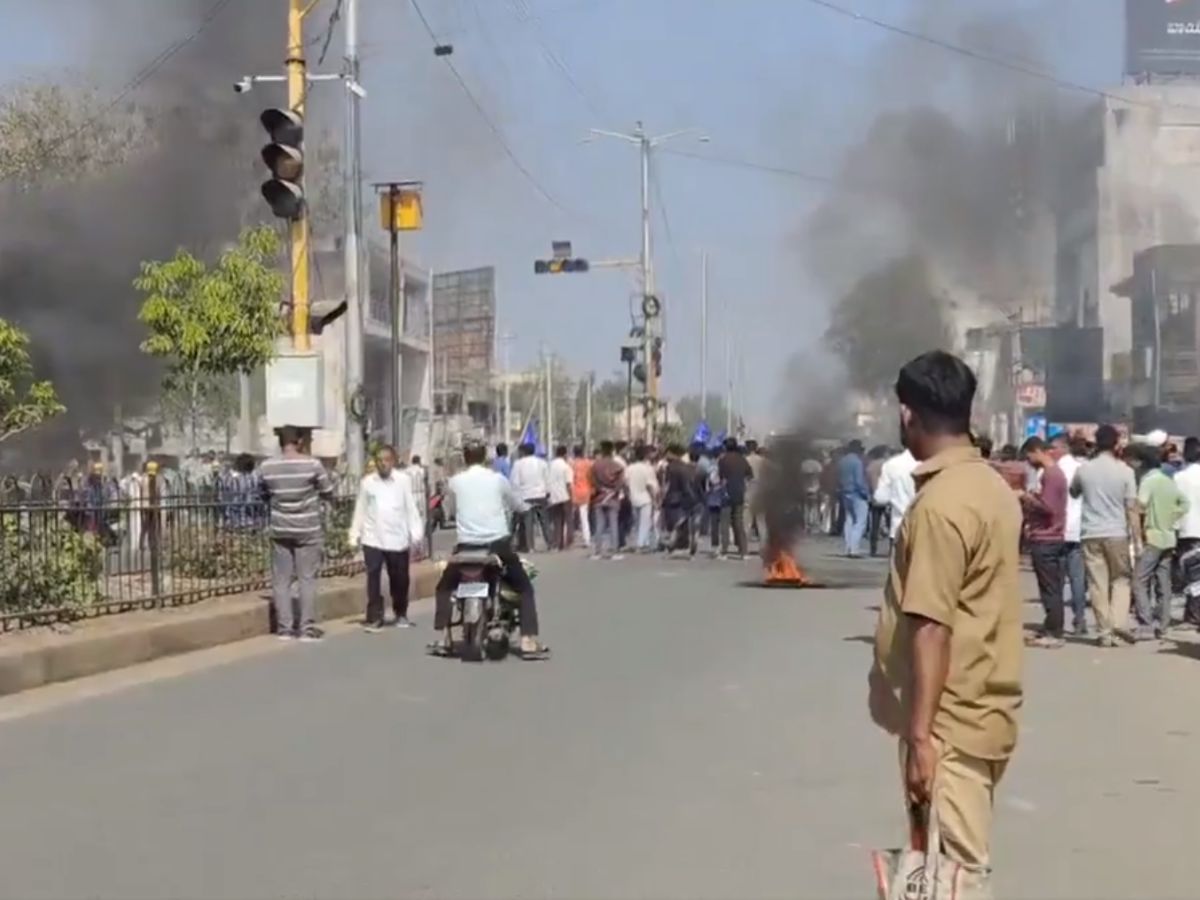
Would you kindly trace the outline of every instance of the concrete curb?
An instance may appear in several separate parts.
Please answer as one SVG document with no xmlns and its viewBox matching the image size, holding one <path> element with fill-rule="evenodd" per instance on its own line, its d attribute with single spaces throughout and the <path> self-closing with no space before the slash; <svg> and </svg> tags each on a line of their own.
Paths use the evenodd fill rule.
<svg viewBox="0 0 1200 900">
<path fill-rule="evenodd" d="M 69 634 L 40 633 L 35 641 L 14 641 L 9 647 L 0 643 L 0 697 L 54 683 L 89 676 L 169 656 L 199 650 L 269 634 L 271 626 L 269 604 L 257 593 L 223 598 L 203 607 L 138 614 L 137 620 L 122 624 L 120 616 L 95 620 L 106 628 L 84 626 Z M 365 602 L 362 578 L 322 581 L 317 600 L 319 620 L 326 621 L 346 618 L 361 613 Z M 417 599 L 432 597 L 441 570 L 436 563 L 425 561 L 412 566 L 410 596 Z"/>
</svg>

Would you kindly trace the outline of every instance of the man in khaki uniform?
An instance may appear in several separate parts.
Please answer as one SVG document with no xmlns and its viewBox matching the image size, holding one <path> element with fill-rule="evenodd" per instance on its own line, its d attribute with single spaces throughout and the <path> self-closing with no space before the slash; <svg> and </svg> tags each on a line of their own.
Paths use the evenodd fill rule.
<svg viewBox="0 0 1200 900">
<path fill-rule="evenodd" d="M 1019 586 L 1019 546 L 1022 516 L 1017 496 L 972 445 L 968 425 L 977 381 L 967 366 L 956 357 L 938 350 L 914 359 L 901 370 L 897 385 L 903 442 L 920 464 L 913 474 L 918 491 L 898 535 L 876 634 L 875 664 L 870 675 L 872 716 L 879 725 L 900 737 L 905 789 L 911 814 L 937 804 L 944 854 L 986 875 L 988 868 L 994 792 L 1017 741 L 1017 712 L 1021 704 L 1022 607 Z"/>
</svg>

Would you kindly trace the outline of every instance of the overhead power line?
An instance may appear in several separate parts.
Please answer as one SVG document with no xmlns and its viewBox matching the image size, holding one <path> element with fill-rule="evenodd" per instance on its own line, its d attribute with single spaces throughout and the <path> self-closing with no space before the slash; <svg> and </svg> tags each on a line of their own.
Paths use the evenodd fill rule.
<svg viewBox="0 0 1200 900">
<path fill-rule="evenodd" d="M 975 61 L 981 62 L 1054 85 L 1062 89 L 1134 106 L 1158 109 L 1168 106 L 1176 108 L 1200 110 L 1200 107 L 1174 104 L 1163 104 L 1126 97 L 1062 77 L 1027 63 L 966 47 L 932 35 L 879 19 L 827 0 L 805 0 L 811 4 L 850 19 L 866 23 L 883 30 Z"/>
<path fill-rule="evenodd" d="M 470 88 L 449 56 L 441 57 L 464 93 L 514 166 L 546 201 L 565 214 L 574 215 L 572 211 L 563 205 L 548 189 L 544 187 L 514 152 L 502 131 Z M 421 6 L 419 0 L 410 0 L 410 3 L 435 46 L 439 44 L 437 35 Z"/>
<path fill-rule="evenodd" d="M 131 94 L 157 73 L 165 64 L 183 49 L 197 39 L 234 0 L 216 0 L 195 28 L 189 33 L 173 42 L 142 66 L 99 111 L 89 117 L 80 126 L 47 145 L 40 154 L 40 160 L 43 164 L 50 155 L 94 126 L 112 111 Z M 35 172 L 41 167 L 35 164 L 32 168 L 26 166 L 24 174 Z M 23 172 L 12 172 L 9 177 Z"/>
<path fill-rule="evenodd" d="M 828 185 L 837 185 L 841 183 L 833 176 L 818 174 L 780 166 L 760 163 L 740 158 L 716 155 L 671 148 L 658 151 L 664 153 L 719 165 L 734 167 L 818 183 Z"/>
<path fill-rule="evenodd" d="M 599 105 L 587 90 L 583 88 L 561 56 L 550 45 L 538 16 L 526 0 L 510 0 L 510 5 L 519 22 L 530 24 L 534 38 L 538 43 L 547 62 L 564 80 L 567 84 L 584 102 L 595 116 L 603 118 L 603 114 Z"/>
</svg>

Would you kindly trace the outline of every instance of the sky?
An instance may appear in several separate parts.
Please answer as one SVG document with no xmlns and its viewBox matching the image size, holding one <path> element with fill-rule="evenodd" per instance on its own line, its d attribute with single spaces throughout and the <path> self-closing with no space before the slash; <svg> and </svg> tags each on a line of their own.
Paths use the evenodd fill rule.
<svg viewBox="0 0 1200 900">
<path fill-rule="evenodd" d="M 709 387 L 718 391 L 726 379 L 724 342 L 727 336 L 743 364 L 747 419 L 767 423 L 789 358 L 812 350 L 824 327 L 826 302 L 803 269 L 804 219 L 826 190 L 820 181 L 693 159 L 678 151 L 824 175 L 835 173 L 841 156 L 884 107 L 920 104 L 922 85 L 879 84 L 879 59 L 908 41 L 807 0 L 419 0 L 439 42 L 454 44 L 453 62 L 483 113 L 457 83 L 408 0 L 362 0 L 364 170 L 367 180 L 418 179 L 425 182 L 425 229 L 405 242 L 405 250 L 434 271 L 495 265 L 501 333 L 510 333 L 512 366 L 531 364 L 543 347 L 563 358 L 570 371 L 606 377 L 616 369 L 636 284 L 631 274 L 610 268 L 582 275 L 534 276 L 533 260 L 549 254 L 551 240 L 572 240 L 576 255 L 596 260 L 636 256 L 639 250 L 639 163 L 635 146 L 609 139 L 586 142 L 589 127 L 628 132 L 639 119 L 652 135 L 693 127 L 710 139 L 678 138 L 654 156 L 654 253 L 667 327 L 665 390 L 674 396 L 698 392 L 700 381 L 700 258 L 708 251 L 710 296 Z M 73 70 L 114 89 L 178 34 L 157 18 L 130 34 L 120 52 L 107 52 L 90 38 L 98 16 L 119 5 L 127 15 L 169 0 L 0 0 L 0 82 Z M 953 0 L 956 11 L 1017 11 L 1040 31 L 1045 58 L 1063 78 L 1099 88 L 1120 82 L 1122 0 Z M 890 22 L 905 23 L 923 6 L 922 31 L 955 42 L 953 31 L 938 31 L 937 0 L 837 0 L 838 4 Z M 939 71 L 985 65 L 924 44 L 905 51 L 927 55 Z M 320 0 L 308 28 L 321 29 L 335 0 Z M 284 0 L 237 0 L 225 15 L 236 15 L 237 2 L 278 4 L 282 44 Z M 336 70 L 341 46 L 337 37 L 324 69 Z M 331 91 L 327 113 L 336 124 L 337 101 Z M 213 73 L 230 84 L 239 73 Z"/>
</svg>

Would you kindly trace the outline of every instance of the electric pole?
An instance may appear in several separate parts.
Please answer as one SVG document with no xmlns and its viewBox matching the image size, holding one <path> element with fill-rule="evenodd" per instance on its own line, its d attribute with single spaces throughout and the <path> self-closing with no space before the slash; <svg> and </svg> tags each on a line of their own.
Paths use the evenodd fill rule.
<svg viewBox="0 0 1200 900">
<path fill-rule="evenodd" d="M 701 336 L 700 359 L 700 377 L 701 421 L 706 423 L 708 410 L 707 401 L 708 397 L 707 366 L 708 338 L 708 254 L 705 250 L 702 254 L 701 303 Z"/>
<path fill-rule="evenodd" d="M 654 137 L 647 136 L 642 122 L 638 121 L 633 132 L 628 134 L 591 128 L 591 135 L 618 138 L 639 147 L 641 179 L 641 246 L 640 264 L 642 287 L 643 339 L 643 360 L 647 393 L 645 400 L 645 438 L 649 444 L 654 441 L 659 405 L 659 367 L 661 363 L 662 327 L 662 302 L 656 293 L 652 249 L 650 192 L 651 164 L 651 152 L 660 145 L 674 138 L 697 133 L 695 129 L 686 129 Z M 707 136 L 698 135 L 698 141 L 707 142 Z"/>
<path fill-rule="evenodd" d="M 552 453 L 552 449 L 554 441 L 553 374 L 553 357 L 551 353 L 544 351 L 545 405 L 544 439 L 548 454 Z"/>
<path fill-rule="evenodd" d="M 309 321 L 309 225 L 307 211 L 290 221 L 290 232 L 292 283 L 292 329 L 293 349 L 299 352 L 308 352 L 310 348 Z M 286 67 L 289 110 L 303 121 L 305 111 L 305 100 L 307 88 L 303 30 L 304 0 L 289 0 Z M 299 177 L 299 187 L 303 193 L 303 172 Z"/>
<path fill-rule="evenodd" d="M 359 280 L 361 261 L 359 243 L 362 225 L 360 100 L 358 44 L 358 0 L 346 0 L 345 15 L 345 131 L 343 163 L 345 185 L 344 234 L 344 278 L 347 313 L 346 348 L 347 454 L 350 474 L 356 482 L 363 477 L 366 457 L 363 326 L 364 312 Z"/>
</svg>

